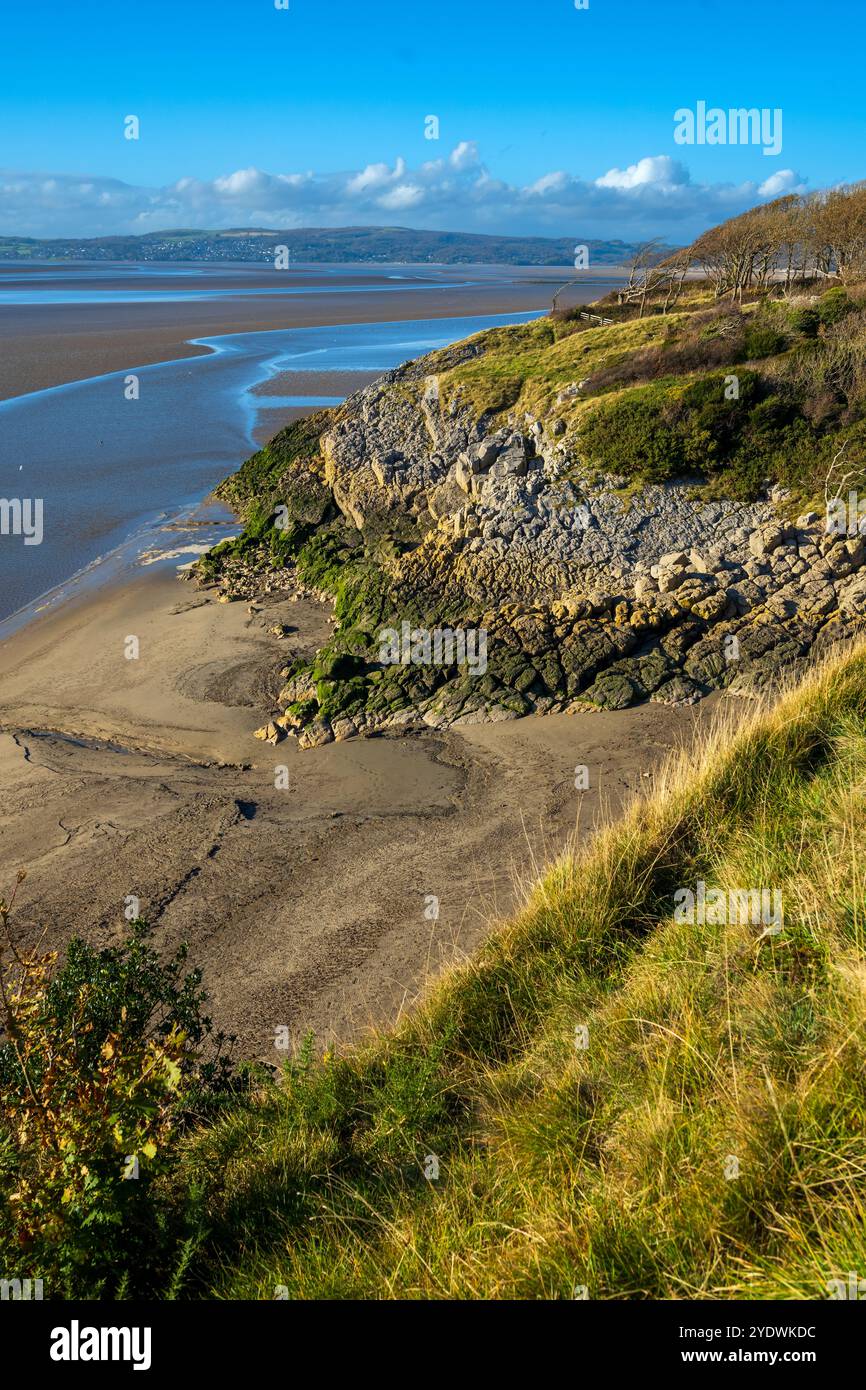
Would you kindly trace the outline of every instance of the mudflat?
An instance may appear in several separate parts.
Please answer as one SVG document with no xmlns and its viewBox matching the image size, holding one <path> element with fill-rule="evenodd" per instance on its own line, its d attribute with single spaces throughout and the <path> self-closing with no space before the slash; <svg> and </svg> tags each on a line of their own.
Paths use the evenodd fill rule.
<svg viewBox="0 0 866 1390">
<path fill-rule="evenodd" d="M 213 335 L 315 326 L 527 311 L 548 306 L 556 288 L 575 274 L 569 267 L 449 267 L 401 266 L 363 273 L 299 266 L 283 272 L 255 267 L 193 267 L 179 268 L 172 277 L 152 275 L 138 289 L 148 294 L 132 303 L 114 297 L 130 291 L 130 277 L 101 275 L 92 302 L 49 302 L 76 282 L 65 267 L 6 266 L 0 268 L 0 290 L 13 288 L 13 276 L 33 277 L 31 302 L 5 304 L 0 318 L 0 400 L 96 375 L 207 353 L 188 340 Z M 614 269 L 581 272 L 582 284 L 569 288 L 568 302 L 590 302 L 618 281 Z M 188 293 L 201 297 L 176 297 Z"/>
<path fill-rule="evenodd" d="M 243 603 L 224 604 L 162 569 L 80 597 L 42 616 L 0 644 L 0 866 L 6 887 L 20 866 L 29 872 L 19 894 L 18 930 L 58 947 L 75 932 L 103 945 L 124 939 L 126 904 L 136 896 L 163 949 L 188 942 L 191 963 L 202 967 L 218 1025 L 240 1035 L 240 1054 L 275 1062 L 274 1029 L 287 1025 L 297 1038 L 312 1029 L 319 1044 L 353 1038 L 400 1015 L 435 972 L 474 948 L 545 863 L 644 788 L 672 746 L 690 740 L 712 715 L 713 699 L 686 709 L 649 705 L 620 712 L 552 716 L 412 735 L 356 739 L 302 752 L 288 738 L 273 748 L 250 737 L 270 712 L 286 662 L 321 645 L 329 629 L 330 609 L 312 600 L 288 601 L 276 595 L 253 614 Z M 589 767 L 590 789 L 575 791 L 576 765 Z M 126 659 L 130 635 L 138 637 L 139 657 Z M 279 622 L 290 630 L 281 640 L 268 630 Z"/>
</svg>

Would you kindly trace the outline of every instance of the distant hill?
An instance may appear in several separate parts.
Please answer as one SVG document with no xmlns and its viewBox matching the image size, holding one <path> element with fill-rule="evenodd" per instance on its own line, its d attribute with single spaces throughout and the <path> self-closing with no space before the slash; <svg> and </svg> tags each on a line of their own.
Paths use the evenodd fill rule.
<svg viewBox="0 0 866 1390">
<path fill-rule="evenodd" d="M 588 246 L 591 265 L 618 265 L 635 253 L 636 247 L 632 243 L 583 239 L 578 236 L 564 238 L 520 237 L 414 230 L 407 227 L 310 228 L 281 230 L 259 228 L 222 230 L 178 229 L 135 236 L 39 239 L 18 237 L 0 237 L 0 260 L 43 260 L 273 262 L 275 245 L 287 245 L 292 259 L 301 262 L 415 263 L 535 265 L 572 265 L 576 243 Z"/>
</svg>

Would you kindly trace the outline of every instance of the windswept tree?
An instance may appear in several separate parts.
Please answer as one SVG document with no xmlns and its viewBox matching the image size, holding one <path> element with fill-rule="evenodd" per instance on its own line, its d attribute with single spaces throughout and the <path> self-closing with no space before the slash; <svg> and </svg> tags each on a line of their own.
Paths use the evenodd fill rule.
<svg viewBox="0 0 866 1390">
<path fill-rule="evenodd" d="M 694 260 L 714 286 L 717 298 L 741 299 L 746 291 L 766 289 L 770 284 L 781 283 L 788 293 L 798 284 L 821 278 L 837 278 L 844 284 L 866 276 L 866 181 L 803 197 L 792 193 L 736 216 L 702 234 L 689 248 Z"/>
<path fill-rule="evenodd" d="M 866 180 L 859 183 L 833 189 L 819 195 L 815 201 L 813 215 L 816 237 L 825 254 L 828 273 L 834 273 L 843 284 L 862 278 L 866 272 Z"/>
<path fill-rule="evenodd" d="M 788 234 L 788 201 L 784 199 L 773 204 L 750 210 L 710 230 L 697 239 L 692 248 L 693 257 L 705 270 L 714 287 L 718 299 L 727 294 L 740 301 L 747 290 L 764 287 L 775 274 L 782 257 Z"/>
<path fill-rule="evenodd" d="M 674 256 L 666 257 L 657 239 L 640 245 L 628 264 L 629 273 L 627 283 L 617 291 L 618 304 L 639 304 L 639 318 L 644 314 L 648 302 L 663 296 L 663 312 L 668 312 L 679 296 L 686 275 L 691 264 L 691 255 L 688 249 L 677 252 Z"/>
</svg>

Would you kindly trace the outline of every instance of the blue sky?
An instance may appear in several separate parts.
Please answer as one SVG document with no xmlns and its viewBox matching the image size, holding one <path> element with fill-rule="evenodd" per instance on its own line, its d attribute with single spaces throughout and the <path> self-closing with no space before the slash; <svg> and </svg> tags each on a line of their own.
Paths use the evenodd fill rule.
<svg viewBox="0 0 866 1390">
<path fill-rule="evenodd" d="M 146 230 L 172 225 L 331 225 L 347 221 L 564 235 L 664 235 L 679 240 L 730 211 L 787 188 L 817 187 L 866 175 L 866 117 L 860 92 L 866 56 L 866 21 L 861 0 L 591 0 L 582 12 L 569 0 L 290 0 L 287 12 L 267 0 L 44 1 L 37 6 L 6 6 L 0 55 L 0 231 L 37 235 Z M 772 158 L 753 146 L 676 146 L 673 112 L 702 100 L 709 106 L 782 109 L 783 151 Z M 123 118 L 140 116 L 140 140 L 123 139 Z M 439 116 L 439 141 L 424 139 L 424 117 Z"/>
</svg>

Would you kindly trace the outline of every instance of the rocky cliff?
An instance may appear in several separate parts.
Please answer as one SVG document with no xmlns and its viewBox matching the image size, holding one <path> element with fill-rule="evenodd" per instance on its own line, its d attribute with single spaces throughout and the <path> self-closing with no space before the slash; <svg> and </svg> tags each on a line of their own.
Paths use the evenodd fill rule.
<svg viewBox="0 0 866 1390">
<path fill-rule="evenodd" d="M 558 367 L 528 393 L 526 372 L 501 378 L 502 352 L 548 334 L 544 324 L 493 332 L 403 366 L 350 398 L 343 406 L 290 427 L 222 490 L 248 520 L 241 543 L 219 549 L 201 566 L 204 582 L 217 582 L 228 597 L 253 599 L 265 590 L 318 592 L 335 600 L 335 635 L 314 661 L 291 669 L 266 737 L 296 733 L 305 746 L 387 727 L 446 726 L 591 707 L 621 708 L 638 701 L 691 702 L 721 686 L 746 693 L 820 646 L 852 636 L 866 605 L 866 539 L 854 525 L 828 534 L 823 510 L 795 514 L 797 495 L 768 477 L 744 500 L 724 497 L 723 481 L 708 491 L 700 471 L 656 482 L 614 474 L 581 450 L 592 379 L 567 379 L 567 369 L 622 359 L 622 329 L 578 326 L 544 340 Z M 642 343 L 672 328 L 640 327 Z M 462 633 L 477 659 L 460 661 Z M 457 647 L 434 640 L 440 633 L 457 634 Z M 479 367 L 487 368 L 486 392 L 479 393 Z"/>
</svg>

